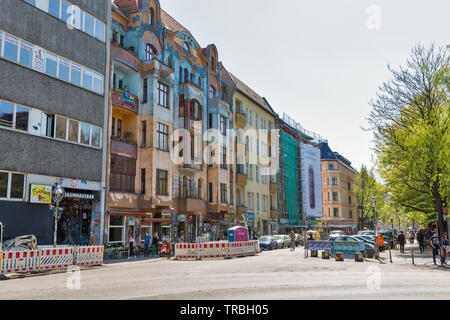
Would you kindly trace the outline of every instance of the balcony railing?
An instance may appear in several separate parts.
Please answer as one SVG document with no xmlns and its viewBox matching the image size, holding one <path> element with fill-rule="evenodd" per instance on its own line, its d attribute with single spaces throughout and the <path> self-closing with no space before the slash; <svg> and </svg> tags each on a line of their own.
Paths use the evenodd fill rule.
<svg viewBox="0 0 450 320">
<path fill-rule="evenodd" d="M 137 96 L 134 95 L 119 89 L 114 89 L 112 92 L 112 101 L 113 105 L 119 106 L 128 110 L 136 113 L 137 114 L 139 110 L 139 104 Z"/>
<path fill-rule="evenodd" d="M 113 137 L 111 139 L 111 154 L 120 155 L 124 155 L 130 157 L 134 159 L 137 159 L 137 144 L 133 142 L 131 142 L 125 141 L 119 138 Z"/>
</svg>

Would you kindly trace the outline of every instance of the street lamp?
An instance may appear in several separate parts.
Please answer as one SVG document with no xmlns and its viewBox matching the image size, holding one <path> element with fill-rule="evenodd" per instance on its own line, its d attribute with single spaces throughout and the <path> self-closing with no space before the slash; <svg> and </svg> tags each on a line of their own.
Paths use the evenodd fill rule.
<svg viewBox="0 0 450 320">
<path fill-rule="evenodd" d="M 56 207 L 54 215 L 54 246 L 56 249 L 57 243 L 57 228 L 59 212 L 59 205 L 60 201 L 62 201 L 65 195 L 65 190 L 56 183 L 56 185 L 53 191 L 52 196 L 53 200 L 56 204 Z"/>
</svg>

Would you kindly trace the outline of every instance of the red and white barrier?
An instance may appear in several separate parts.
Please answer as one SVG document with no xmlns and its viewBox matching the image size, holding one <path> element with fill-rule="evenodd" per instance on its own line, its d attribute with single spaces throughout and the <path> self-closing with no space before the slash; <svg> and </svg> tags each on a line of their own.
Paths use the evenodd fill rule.
<svg viewBox="0 0 450 320">
<path fill-rule="evenodd" d="M 259 246 L 258 241 L 249 241 L 247 242 L 236 242 L 232 243 L 224 242 L 214 242 L 191 244 L 184 243 L 180 244 L 176 244 L 175 251 L 175 258 L 183 260 L 209 258 L 228 258 L 249 256 L 256 255 L 259 251 Z"/>
<path fill-rule="evenodd" d="M 103 265 L 104 250 L 104 246 L 82 246 L 76 247 L 75 254 L 75 259 L 74 264 L 78 266 L 92 266 Z"/>
<path fill-rule="evenodd" d="M 40 262 L 38 268 L 39 271 L 43 271 L 56 270 L 66 269 L 70 266 L 73 266 L 73 255 L 74 251 L 73 247 L 58 247 L 56 248 L 49 248 L 41 249 L 40 258 Z"/>
<path fill-rule="evenodd" d="M 14 251 L 0 252 L 0 274 L 17 273 L 30 272 L 38 270 L 40 255 L 40 250 L 26 250 L 22 251 Z"/>
</svg>

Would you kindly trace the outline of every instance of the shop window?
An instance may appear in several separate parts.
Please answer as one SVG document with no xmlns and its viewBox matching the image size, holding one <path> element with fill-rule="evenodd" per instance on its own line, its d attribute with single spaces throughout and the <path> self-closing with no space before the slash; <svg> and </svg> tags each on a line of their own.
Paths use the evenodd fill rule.
<svg viewBox="0 0 450 320">
<path fill-rule="evenodd" d="M 124 242 L 124 238 L 123 238 L 125 226 L 125 221 L 124 216 L 110 216 L 109 219 L 109 242 L 112 243 L 120 243 Z"/>
</svg>

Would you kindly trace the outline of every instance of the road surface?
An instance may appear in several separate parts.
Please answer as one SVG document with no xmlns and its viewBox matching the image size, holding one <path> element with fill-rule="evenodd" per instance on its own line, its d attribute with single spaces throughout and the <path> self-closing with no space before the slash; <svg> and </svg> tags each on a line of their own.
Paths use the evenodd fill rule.
<svg viewBox="0 0 450 320">
<path fill-rule="evenodd" d="M 163 259 L 115 263 L 75 273 L 63 273 L 15 278 L 0 281 L 0 299 L 129 299 L 150 300 L 165 299 L 197 300 L 220 299 L 226 300 L 295 299 L 450 299 L 450 268 L 431 266 L 429 259 L 416 258 L 416 262 L 422 266 L 412 266 L 409 255 L 394 255 L 394 264 L 390 264 L 388 258 L 385 265 L 375 260 L 359 263 L 348 260 L 341 262 L 316 258 L 304 258 L 303 248 L 298 248 L 293 254 L 287 249 L 261 252 L 258 256 L 228 260 L 190 261 L 174 261 Z M 384 252 L 384 258 L 390 257 Z"/>
</svg>

